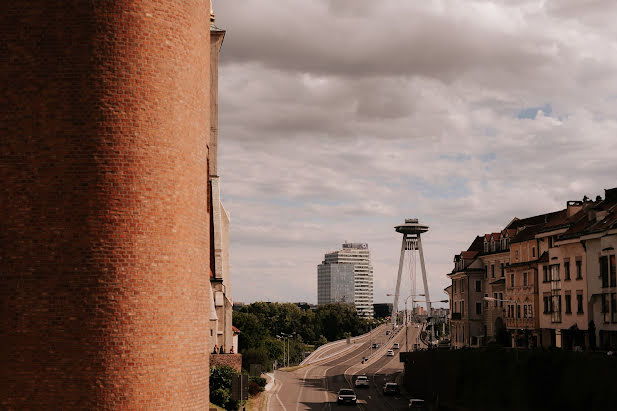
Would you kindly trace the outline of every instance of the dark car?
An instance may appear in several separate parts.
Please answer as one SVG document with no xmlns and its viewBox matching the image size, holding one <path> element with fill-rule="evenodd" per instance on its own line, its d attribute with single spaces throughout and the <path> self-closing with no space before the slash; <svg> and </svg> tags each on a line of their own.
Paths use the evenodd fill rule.
<svg viewBox="0 0 617 411">
<path fill-rule="evenodd" d="M 386 395 L 400 395 L 400 389 L 397 383 L 389 382 L 384 385 L 383 390 L 383 394 Z"/>
<path fill-rule="evenodd" d="M 357 400 L 357 399 L 356 395 L 354 391 L 350 389 L 340 389 L 338 393 L 337 400 L 337 404 L 356 404 Z"/>
</svg>

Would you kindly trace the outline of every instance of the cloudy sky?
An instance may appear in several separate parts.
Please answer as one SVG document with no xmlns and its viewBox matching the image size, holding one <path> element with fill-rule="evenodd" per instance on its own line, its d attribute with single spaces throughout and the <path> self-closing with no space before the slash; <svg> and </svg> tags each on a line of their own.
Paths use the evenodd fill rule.
<svg viewBox="0 0 617 411">
<path fill-rule="evenodd" d="M 514 217 L 523 217 L 564 208 L 567 200 L 603 194 L 603 189 L 617 186 L 617 4 L 612 0 L 425 0 L 213 0 L 218 26 L 227 30 L 221 55 L 220 76 L 220 173 L 223 201 L 231 216 L 231 243 L 232 297 L 237 301 L 316 301 L 316 268 L 325 252 L 337 249 L 344 241 L 369 243 L 374 268 L 375 302 L 387 302 L 395 284 L 401 238 L 392 227 L 413 216 L 431 227 L 423 238 L 431 298 L 443 299 L 454 254 L 466 249 L 476 235 L 500 230 Z"/>
</svg>

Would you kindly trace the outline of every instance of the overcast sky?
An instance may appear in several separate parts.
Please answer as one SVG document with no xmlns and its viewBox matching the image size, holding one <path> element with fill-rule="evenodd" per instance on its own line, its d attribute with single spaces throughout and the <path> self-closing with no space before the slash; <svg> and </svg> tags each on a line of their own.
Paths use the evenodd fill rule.
<svg viewBox="0 0 617 411">
<path fill-rule="evenodd" d="M 393 0 L 213 0 L 217 26 L 227 30 L 221 54 L 219 164 L 223 202 L 231 216 L 231 258 L 232 296 L 235 301 L 316 301 L 316 268 L 325 253 L 339 248 L 344 241 L 369 243 L 374 268 L 375 302 L 392 302 L 385 294 L 394 291 L 401 238 L 392 227 L 413 216 L 431 227 L 423 237 L 432 300 L 443 299 L 454 254 L 467 248 L 476 235 L 500 230 L 514 217 L 520 218 L 564 208 L 567 201 L 603 195 L 603 189 L 617 186 L 617 4 L 612 0 L 431 1 Z"/>
</svg>

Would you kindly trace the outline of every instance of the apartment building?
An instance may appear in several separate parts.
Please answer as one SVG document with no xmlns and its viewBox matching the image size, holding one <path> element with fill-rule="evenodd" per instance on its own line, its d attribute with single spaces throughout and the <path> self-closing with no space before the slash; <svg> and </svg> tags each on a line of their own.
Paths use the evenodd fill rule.
<svg viewBox="0 0 617 411">
<path fill-rule="evenodd" d="M 454 256 L 454 268 L 448 275 L 452 281 L 452 286 L 448 292 L 450 297 L 451 345 L 456 348 L 480 345 L 484 336 L 483 309 L 483 284 L 485 269 L 479 256 L 483 246 L 483 237 L 477 236 L 468 249 Z"/>
<path fill-rule="evenodd" d="M 585 346 L 609 350 L 617 350 L 617 267 L 616 263 L 617 237 L 617 188 L 605 190 L 604 199 L 597 197 L 595 202 L 586 202 L 579 213 L 577 222 L 558 238 L 556 245 L 560 248 L 568 248 L 576 252 L 569 255 L 570 259 L 580 253 L 582 248 L 584 252 L 580 257 L 581 264 L 575 261 L 575 272 L 572 276 L 578 279 L 580 264 L 583 278 L 578 282 L 584 282 L 586 286 L 564 287 L 566 291 L 570 288 L 570 295 L 576 295 L 576 327 L 584 331 Z M 581 345 L 581 334 L 571 331 L 574 325 L 571 321 L 562 323 L 566 332 L 562 334 L 562 345 L 567 348 L 574 344 Z M 579 295 L 582 295 L 584 313 L 580 313 L 578 306 Z M 565 312 L 568 308 L 566 303 L 563 316 L 567 321 L 569 316 Z M 587 320 L 587 327 L 582 328 L 579 324 Z M 578 335 L 580 341 L 575 341 Z M 563 283 L 567 283 L 564 277 Z"/>
<path fill-rule="evenodd" d="M 484 235 L 483 248 L 480 258 L 484 267 L 483 295 L 484 299 L 483 304 L 484 342 L 495 341 L 506 344 L 505 309 L 504 301 L 505 295 L 505 271 L 510 259 L 509 250 L 511 239 L 517 232 L 513 229 L 507 228 L 499 232 Z"/>
</svg>

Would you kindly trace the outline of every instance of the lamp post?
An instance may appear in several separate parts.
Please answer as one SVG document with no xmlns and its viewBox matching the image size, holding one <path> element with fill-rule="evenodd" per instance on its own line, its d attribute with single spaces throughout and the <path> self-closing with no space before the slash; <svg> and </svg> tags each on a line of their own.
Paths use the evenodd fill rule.
<svg viewBox="0 0 617 411">
<path fill-rule="evenodd" d="M 408 322 L 407 303 L 410 297 L 423 297 L 426 295 L 424 294 L 416 294 L 414 295 L 410 295 L 406 297 L 405 302 L 405 317 L 404 321 L 405 329 L 405 349 L 407 353 L 408 351 Z M 448 300 L 438 300 L 436 301 L 427 301 L 427 304 L 440 303 L 447 303 L 450 301 Z M 418 300 L 412 299 L 412 309 L 413 307 L 413 303 L 416 301 L 421 301 L 423 300 Z M 385 294 L 388 296 L 392 296 L 392 294 Z M 394 308 L 393 306 L 393 310 L 394 312 Z"/>
</svg>

